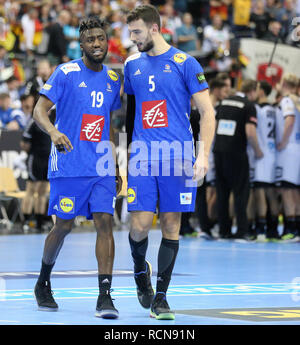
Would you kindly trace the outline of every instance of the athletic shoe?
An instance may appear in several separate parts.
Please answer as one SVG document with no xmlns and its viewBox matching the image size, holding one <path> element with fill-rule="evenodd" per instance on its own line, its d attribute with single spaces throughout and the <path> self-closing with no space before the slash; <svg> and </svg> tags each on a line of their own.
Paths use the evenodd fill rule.
<svg viewBox="0 0 300 345">
<path fill-rule="evenodd" d="M 153 290 L 151 282 L 152 268 L 151 264 L 147 261 L 146 262 L 146 270 L 140 272 L 134 273 L 134 277 L 137 288 L 137 296 L 140 303 L 144 308 L 149 309 L 153 300 L 154 294 L 154 290 Z"/>
<path fill-rule="evenodd" d="M 34 294 L 39 308 L 37 309 L 44 311 L 56 311 L 58 310 L 58 306 L 53 297 L 53 293 L 51 289 L 51 285 L 50 282 L 46 282 L 45 285 L 40 284 L 36 283 L 34 290 Z"/>
<path fill-rule="evenodd" d="M 256 240 L 258 242 L 266 242 L 267 240 L 266 235 L 264 234 L 258 234 Z"/>
<path fill-rule="evenodd" d="M 282 242 L 296 242 L 300 239 L 299 238 L 295 233 L 287 231 L 281 238 Z"/>
<path fill-rule="evenodd" d="M 155 296 L 151 306 L 150 317 L 156 318 L 158 320 L 175 320 L 175 316 L 174 312 L 170 310 L 170 308 L 166 299 L 166 294 L 162 292 L 158 292 Z"/>
<path fill-rule="evenodd" d="M 96 309 L 95 316 L 98 317 L 106 319 L 114 319 L 118 318 L 119 314 L 118 310 L 115 308 L 109 291 L 108 290 L 107 294 L 101 294 L 98 296 Z"/>
</svg>

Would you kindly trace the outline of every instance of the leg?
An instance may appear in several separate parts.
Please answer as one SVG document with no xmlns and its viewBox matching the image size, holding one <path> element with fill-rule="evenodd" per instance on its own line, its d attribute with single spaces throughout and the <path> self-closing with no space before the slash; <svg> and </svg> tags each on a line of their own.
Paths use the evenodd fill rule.
<svg viewBox="0 0 300 345">
<path fill-rule="evenodd" d="M 37 181 L 35 184 L 35 190 L 36 196 L 34 204 L 34 212 L 36 217 L 37 223 L 37 229 L 41 231 L 42 228 L 44 217 L 46 211 L 47 203 L 47 198 L 48 182 L 46 181 Z"/>
<path fill-rule="evenodd" d="M 162 212 L 161 216 L 162 238 L 158 255 L 158 269 L 156 290 L 156 294 L 151 307 L 151 316 L 157 319 L 161 319 L 174 320 L 175 318 L 174 312 L 171 311 L 166 299 L 167 288 L 168 289 L 176 259 L 179 247 L 179 233 L 181 217 L 181 212 Z"/>
<path fill-rule="evenodd" d="M 29 218 L 31 215 L 33 210 L 34 196 L 35 190 L 34 186 L 34 182 L 27 180 L 26 183 L 26 192 L 25 197 L 22 201 L 22 204 L 21 204 L 23 215 L 24 213 L 25 220 L 29 220 Z"/>
<path fill-rule="evenodd" d="M 99 293 L 95 316 L 110 319 L 114 319 L 118 317 L 118 311 L 114 306 L 110 295 L 112 279 L 112 273 L 114 260 L 115 248 L 112 227 L 112 214 L 96 212 L 92 214 L 97 234 L 95 250 L 98 266 L 98 271 Z"/>
<path fill-rule="evenodd" d="M 154 214 L 153 212 L 139 211 L 131 211 L 131 220 L 129 238 L 129 242 L 131 250 L 132 257 L 134 262 L 134 275 L 135 281 L 137 288 L 137 293 L 138 299 L 141 305 L 145 308 L 150 308 L 151 303 L 153 299 L 154 292 L 151 284 L 151 280 L 152 268 L 150 263 L 145 260 L 147 248 L 148 248 L 148 234 L 152 224 Z"/>
<path fill-rule="evenodd" d="M 286 218 L 286 232 L 282 237 L 283 240 L 294 240 L 296 236 L 295 231 L 296 233 L 296 218 L 295 220 L 296 212 L 296 204 L 294 198 L 294 190 L 291 188 L 283 188 L 281 193 L 282 199 L 283 204 L 284 214 Z"/>
<path fill-rule="evenodd" d="M 220 228 L 220 237 L 228 238 L 231 234 L 231 223 L 229 215 L 229 204 L 230 188 L 228 185 L 227 180 L 224 175 L 225 171 L 224 166 L 225 168 L 224 162 L 226 161 L 226 157 L 223 157 L 223 154 L 217 153 L 219 154 L 215 154 L 216 179 L 216 184 L 217 204 L 218 220 Z"/>
<path fill-rule="evenodd" d="M 50 278 L 51 272 L 55 263 L 56 259 L 63 244 L 65 236 L 70 232 L 73 226 L 74 219 L 67 220 L 56 217 L 56 222 L 46 239 L 45 243 L 41 269 L 39 277 L 35 287 L 35 294 L 38 305 L 40 309 L 47 310 L 56 310 L 59 308 L 53 298 L 51 290 Z"/>
<path fill-rule="evenodd" d="M 278 193 L 276 188 L 273 188 L 269 187 L 271 188 L 266 188 L 266 197 L 268 202 L 269 208 L 269 212 L 270 216 L 269 218 L 269 222 L 267 222 L 267 238 L 270 239 L 275 239 L 275 240 L 279 239 L 278 228 L 278 219 L 280 211 L 280 206 L 278 198 Z"/>
<path fill-rule="evenodd" d="M 255 188 L 255 202 L 257 213 L 256 233 L 259 237 L 259 240 L 265 240 L 266 225 L 267 205 L 265 190 L 264 188 Z"/>
</svg>

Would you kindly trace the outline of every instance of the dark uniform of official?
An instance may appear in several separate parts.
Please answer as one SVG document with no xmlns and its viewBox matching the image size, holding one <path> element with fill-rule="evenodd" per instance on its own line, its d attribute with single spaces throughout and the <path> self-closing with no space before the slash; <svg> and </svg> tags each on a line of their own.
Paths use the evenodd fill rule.
<svg viewBox="0 0 300 345">
<path fill-rule="evenodd" d="M 231 237 L 231 221 L 229 215 L 229 200 L 230 192 L 233 190 L 235 214 L 237 222 L 237 230 L 236 237 L 244 237 L 247 233 L 248 229 L 247 210 L 246 212 L 249 195 L 249 166 L 247 153 L 246 149 L 247 145 L 247 139 L 245 127 L 246 123 L 252 123 L 256 125 L 256 110 L 254 104 L 247 99 L 243 94 L 240 93 L 223 100 L 218 109 L 216 117 L 217 121 L 217 127 L 214 148 L 213 150 L 215 159 L 216 179 L 217 203 L 218 217 L 220 229 L 220 237 Z"/>
</svg>

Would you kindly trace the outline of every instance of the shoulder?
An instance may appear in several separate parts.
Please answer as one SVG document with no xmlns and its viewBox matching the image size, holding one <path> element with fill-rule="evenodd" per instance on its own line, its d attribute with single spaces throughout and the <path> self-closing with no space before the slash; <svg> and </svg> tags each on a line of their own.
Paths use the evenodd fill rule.
<svg viewBox="0 0 300 345">
<path fill-rule="evenodd" d="M 131 63 L 135 61 L 135 62 L 139 59 L 141 58 L 142 54 L 143 53 L 138 52 L 140 53 L 136 53 L 132 55 L 131 55 L 125 60 L 124 65 L 126 68 L 127 64 Z"/>
<path fill-rule="evenodd" d="M 103 67 L 105 70 L 105 72 L 108 78 L 112 81 L 116 83 L 120 83 L 120 76 L 117 72 L 105 65 L 103 65 Z"/>
<path fill-rule="evenodd" d="M 60 65 L 56 68 L 56 71 L 61 71 L 66 75 L 72 72 L 77 72 L 81 71 L 81 66 L 80 68 L 79 60 L 73 60 L 73 61 L 65 63 L 64 63 Z"/>
</svg>

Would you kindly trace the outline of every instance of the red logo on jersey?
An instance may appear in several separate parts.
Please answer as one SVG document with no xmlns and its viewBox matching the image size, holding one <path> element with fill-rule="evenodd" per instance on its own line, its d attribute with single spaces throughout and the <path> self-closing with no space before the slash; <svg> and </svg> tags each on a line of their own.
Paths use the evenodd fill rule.
<svg viewBox="0 0 300 345">
<path fill-rule="evenodd" d="M 167 110 L 166 100 L 160 100 L 156 101 L 147 101 L 142 103 L 142 112 L 143 128 L 146 129 L 151 128 L 155 128 L 168 127 L 168 123 Z"/>
<path fill-rule="evenodd" d="M 104 116 L 93 115 L 89 114 L 83 114 L 81 128 L 80 136 L 80 140 L 95 142 L 100 142 L 104 126 Z"/>
</svg>

